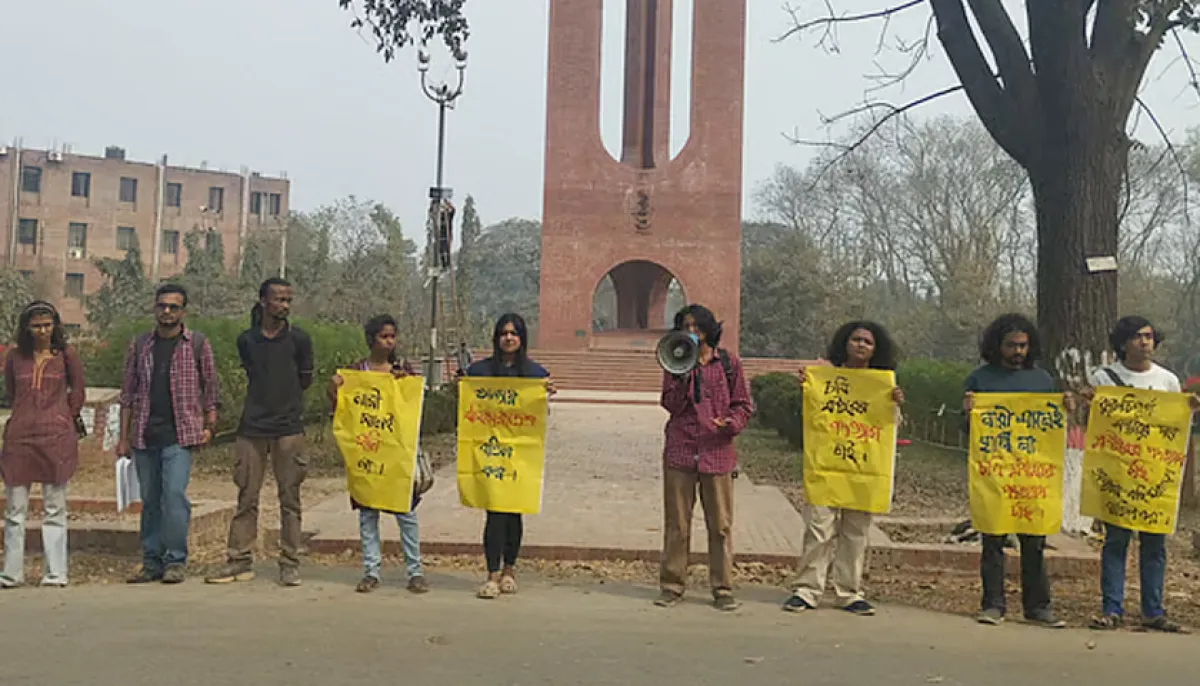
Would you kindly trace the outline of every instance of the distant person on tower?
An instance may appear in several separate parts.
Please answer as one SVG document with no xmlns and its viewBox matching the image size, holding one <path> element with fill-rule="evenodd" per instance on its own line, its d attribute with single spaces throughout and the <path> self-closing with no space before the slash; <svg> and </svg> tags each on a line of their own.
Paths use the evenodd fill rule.
<svg viewBox="0 0 1200 686">
<path fill-rule="evenodd" d="M 708 308 L 692 303 L 675 315 L 674 330 L 694 335 L 699 348 L 699 361 L 691 372 L 676 376 L 664 370 L 661 403 L 670 415 L 665 428 L 663 483 L 664 487 L 664 544 L 660 569 L 660 595 L 654 604 L 668 608 L 680 602 L 685 592 L 694 507 L 698 491 L 707 526 L 710 585 L 716 609 L 734 611 L 741 605 L 734 597 L 732 585 L 733 567 L 732 525 L 733 515 L 733 474 L 737 465 L 733 440 L 747 425 L 754 408 L 739 359 L 719 347 L 722 327 Z"/>
<path fill-rule="evenodd" d="M 257 537 L 259 496 L 268 464 L 272 466 L 278 488 L 281 516 L 279 580 L 283 586 L 299 586 L 301 582 L 298 570 L 301 535 L 301 511 L 300 488 L 306 476 L 308 458 L 303 454 L 304 444 L 302 413 L 304 391 L 312 384 L 314 369 L 313 346 L 308 334 L 288 322 L 293 296 L 291 284 L 282 278 L 269 278 L 260 286 L 258 302 L 251 311 L 251 326 L 237 338 L 237 349 L 248 379 L 247 395 L 236 443 L 235 483 L 238 488 L 238 500 L 228 539 L 227 564 L 205 580 L 217 584 L 253 580 L 252 553 Z"/>
</svg>

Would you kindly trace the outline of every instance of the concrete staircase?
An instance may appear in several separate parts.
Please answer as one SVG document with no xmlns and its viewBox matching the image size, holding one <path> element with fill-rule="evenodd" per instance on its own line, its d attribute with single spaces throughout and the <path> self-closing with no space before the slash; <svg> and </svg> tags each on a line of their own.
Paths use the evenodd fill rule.
<svg viewBox="0 0 1200 686">
<path fill-rule="evenodd" d="M 588 352 L 558 352 L 546 350 L 533 350 L 530 356 L 549 370 L 560 389 L 614 392 L 660 392 L 662 383 L 662 373 L 651 350 L 595 350 Z M 748 379 L 771 372 L 795 373 L 804 361 L 778 358 L 744 358 L 742 364 Z M 486 357 L 491 352 L 475 351 L 475 359 Z"/>
</svg>

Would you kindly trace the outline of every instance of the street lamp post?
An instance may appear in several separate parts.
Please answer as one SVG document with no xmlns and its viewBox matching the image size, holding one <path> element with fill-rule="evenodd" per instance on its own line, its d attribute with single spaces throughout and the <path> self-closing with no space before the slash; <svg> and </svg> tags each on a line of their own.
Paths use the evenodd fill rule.
<svg viewBox="0 0 1200 686">
<path fill-rule="evenodd" d="M 444 267 L 440 264 L 438 247 L 441 224 L 440 220 L 443 201 L 449 199 L 451 191 L 443 185 L 446 112 L 463 92 L 464 73 L 466 66 L 467 54 L 460 50 L 454 54 L 457 77 L 453 87 L 448 83 L 432 83 L 429 79 L 430 55 L 423 47 L 418 54 L 418 66 L 423 93 L 438 106 L 437 152 L 436 165 L 436 182 L 429 192 L 430 204 L 427 222 L 427 241 L 431 286 L 431 308 L 429 357 L 425 372 L 427 388 L 435 387 L 436 358 L 438 342 L 437 327 L 439 278 Z"/>
</svg>

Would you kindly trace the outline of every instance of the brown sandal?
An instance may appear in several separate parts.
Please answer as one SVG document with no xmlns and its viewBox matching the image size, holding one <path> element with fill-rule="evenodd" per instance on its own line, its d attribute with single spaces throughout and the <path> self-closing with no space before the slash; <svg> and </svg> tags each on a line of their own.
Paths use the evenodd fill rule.
<svg viewBox="0 0 1200 686">
<path fill-rule="evenodd" d="M 518 586 L 513 572 L 509 570 L 502 575 L 499 585 L 501 593 L 508 594 L 515 594 L 518 590 Z"/>
<path fill-rule="evenodd" d="M 380 581 L 378 578 L 371 576 L 365 576 L 357 585 L 355 590 L 359 593 L 369 593 L 375 590 L 380 585 Z"/>
<path fill-rule="evenodd" d="M 1103 615 L 1093 618 L 1089 624 L 1089 629 L 1100 631 L 1110 631 L 1120 629 L 1123 623 L 1123 619 L 1121 615 L 1113 614 Z"/>
<path fill-rule="evenodd" d="M 489 578 L 480 588 L 476 596 L 481 599 L 495 599 L 501 594 L 501 587 L 497 581 Z"/>
</svg>

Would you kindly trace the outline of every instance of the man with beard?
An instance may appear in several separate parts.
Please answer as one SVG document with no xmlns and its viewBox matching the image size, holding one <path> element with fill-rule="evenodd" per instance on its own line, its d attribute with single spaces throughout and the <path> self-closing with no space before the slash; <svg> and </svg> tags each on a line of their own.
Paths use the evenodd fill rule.
<svg viewBox="0 0 1200 686">
<path fill-rule="evenodd" d="M 1041 355 L 1040 337 L 1036 326 L 1023 315 L 1007 313 L 990 324 L 981 336 L 980 356 L 984 363 L 969 375 L 964 386 L 964 411 L 969 417 L 976 393 L 1056 393 L 1055 382 L 1048 372 L 1036 365 Z M 1045 627 L 1060 628 L 1066 625 L 1051 610 L 1050 587 L 1044 561 L 1045 536 L 1019 534 L 1021 571 L 1022 603 L 1026 620 Z M 1005 566 L 1004 546 L 1008 535 L 993 535 L 983 534 L 980 574 L 983 588 L 981 611 L 976 618 L 980 624 L 1001 625 L 1005 616 L 1004 570 Z"/>
<path fill-rule="evenodd" d="M 299 586 L 301 582 L 298 570 L 301 535 L 300 487 L 306 477 L 307 457 L 303 455 L 303 392 L 313 383 L 314 357 L 311 339 L 303 330 L 289 325 L 288 319 L 293 296 L 291 284 L 282 278 L 270 278 L 260 286 L 259 301 L 251 312 L 251 326 L 238 337 L 237 348 L 248 379 L 247 395 L 236 443 L 237 464 L 233 478 L 238 489 L 237 508 L 230 527 L 227 564 L 205 580 L 220 584 L 253 579 L 252 550 L 257 538 L 259 496 L 268 463 L 272 466 L 278 487 L 281 515 L 280 552 L 280 583 L 285 586 Z"/>
<path fill-rule="evenodd" d="M 117 457 L 133 456 L 143 502 L 139 534 L 143 557 L 141 570 L 127 581 L 134 584 L 158 582 L 173 584 L 186 580 L 187 544 L 191 508 L 186 492 L 190 474 L 192 448 L 209 443 L 217 421 L 218 384 L 211 346 L 202 333 L 187 329 L 184 324 L 188 297 L 184 287 L 166 284 L 158 288 L 155 299 L 156 329 L 131 340 L 126 355 L 122 386 L 120 435 L 116 449 Z"/>
</svg>

